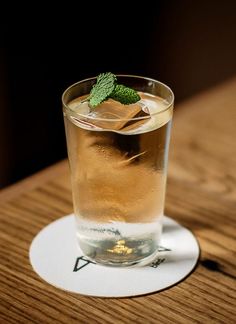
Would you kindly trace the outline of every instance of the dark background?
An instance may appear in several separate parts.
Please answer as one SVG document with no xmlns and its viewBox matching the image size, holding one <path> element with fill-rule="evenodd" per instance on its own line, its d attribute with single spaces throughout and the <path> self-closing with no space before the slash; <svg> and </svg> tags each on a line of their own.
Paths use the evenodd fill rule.
<svg viewBox="0 0 236 324">
<path fill-rule="evenodd" d="M 1 29 L 3 36 L 0 59 L 0 188 L 9 185 L 49 165 L 66 157 L 66 146 L 61 104 L 61 93 L 71 84 L 83 78 L 91 77 L 103 72 L 110 71 L 114 73 L 136 74 L 155 78 L 169 85 L 175 93 L 177 103 L 199 92 L 236 75 L 236 1 L 197 1 L 178 0 L 168 1 L 143 2 L 141 6 L 135 5 L 128 7 L 128 2 L 110 2 L 109 6 L 79 3 L 75 6 L 68 2 L 61 5 L 57 4 L 57 11 L 39 5 L 34 3 L 26 8 L 14 8 L 14 17 L 11 9 L 4 13 Z"/>
</svg>

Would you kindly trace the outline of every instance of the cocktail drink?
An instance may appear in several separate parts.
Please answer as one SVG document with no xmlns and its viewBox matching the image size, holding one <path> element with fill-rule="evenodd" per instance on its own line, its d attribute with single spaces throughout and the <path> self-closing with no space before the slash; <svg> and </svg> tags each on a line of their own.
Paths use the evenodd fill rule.
<svg viewBox="0 0 236 324">
<path fill-rule="evenodd" d="M 85 255 L 98 263 L 116 266 L 125 266 L 150 262 L 156 256 L 162 232 L 162 220 L 164 207 L 169 143 L 174 99 L 172 91 L 165 85 L 152 79 L 134 76 L 117 76 L 117 82 L 132 88 L 138 92 L 139 98 L 137 102 L 126 105 L 112 98 L 108 98 L 100 103 L 96 107 L 92 107 L 88 99 L 96 78 L 84 80 L 73 85 L 66 90 L 63 95 L 63 104 L 68 154 L 70 166 L 74 212 L 76 221 L 78 244 Z"/>
</svg>

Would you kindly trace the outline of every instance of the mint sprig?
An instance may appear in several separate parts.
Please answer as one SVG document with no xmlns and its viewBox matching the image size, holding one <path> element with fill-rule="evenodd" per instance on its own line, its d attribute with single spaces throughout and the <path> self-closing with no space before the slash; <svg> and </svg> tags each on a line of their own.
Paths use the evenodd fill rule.
<svg viewBox="0 0 236 324">
<path fill-rule="evenodd" d="M 103 73 L 98 75 L 96 84 L 92 88 L 88 98 L 87 99 L 92 107 L 96 107 L 97 106 L 109 98 L 111 98 L 125 105 L 131 104 L 136 102 L 141 99 L 137 92 L 133 89 L 120 84 L 116 83 L 117 79 L 115 75 L 110 72 L 106 72 L 108 73 Z"/>
<path fill-rule="evenodd" d="M 116 84 L 114 89 L 109 97 L 125 105 L 131 104 L 136 102 L 140 100 L 141 99 L 138 93 L 133 89 L 120 84 Z"/>
<path fill-rule="evenodd" d="M 104 101 L 111 94 L 115 87 L 116 77 L 115 75 L 109 72 L 107 73 L 103 73 L 98 76 L 96 84 L 92 87 L 90 94 L 88 98 L 89 102 L 92 107 L 95 107 Z"/>
</svg>

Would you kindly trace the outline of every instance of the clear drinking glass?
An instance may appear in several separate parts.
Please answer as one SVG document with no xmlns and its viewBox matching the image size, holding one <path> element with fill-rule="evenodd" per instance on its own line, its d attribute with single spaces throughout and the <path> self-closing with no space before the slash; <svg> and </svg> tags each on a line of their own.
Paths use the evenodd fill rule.
<svg viewBox="0 0 236 324">
<path fill-rule="evenodd" d="M 62 97 L 68 155 L 70 167 L 74 212 L 76 221 L 78 242 L 82 251 L 87 257 L 100 264 L 118 266 L 128 266 L 136 264 L 145 264 L 152 261 L 156 257 L 162 230 L 162 220 L 164 207 L 169 143 L 174 100 L 174 95 L 170 88 L 161 82 L 148 78 L 129 75 L 117 75 L 117 82 L 137 90 L 142 100 L 134 104 L 126 106 L 111 100 L 105 101 L 96 110 L 90 109 L 86 98 L 97 78 L 90 78 L 74 84 L 65 90 Z M 141 114 L 129 114 L 127 109 L 141 110 Z"/>
</svg>

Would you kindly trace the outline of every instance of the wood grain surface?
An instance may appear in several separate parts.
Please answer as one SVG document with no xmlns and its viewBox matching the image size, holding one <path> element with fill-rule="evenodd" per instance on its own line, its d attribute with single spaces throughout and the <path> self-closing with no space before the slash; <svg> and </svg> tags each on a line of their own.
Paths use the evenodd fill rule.
<svg viewBox="0 0 236 324">
<path fill-rule="evenodd" d="M 29 247 L 34 236 L 45 226 L 54 220 L 72 212 L 72 205 L 68 163 L 63 161 L 0 192 L 0 229 L 1 233 L 0 250 L 0 323 L 228 323 L 236 323 L 236 304 L 235 265 L 236 235 L 235 231 L 236 201 L 236 79 L 232 79 L 227 82 L 180 104 L 174 115 L 171 142 L 165 213 L 194 232 L 199 242 L 201 250 L 201 256 L 198 264 L 193 273 L 180 283 L 164 291 L 136 298 L 108 299 L 88 297 L 63 291 L 46 283 L 33 271 L 29 261 Z"/>
</svg>

